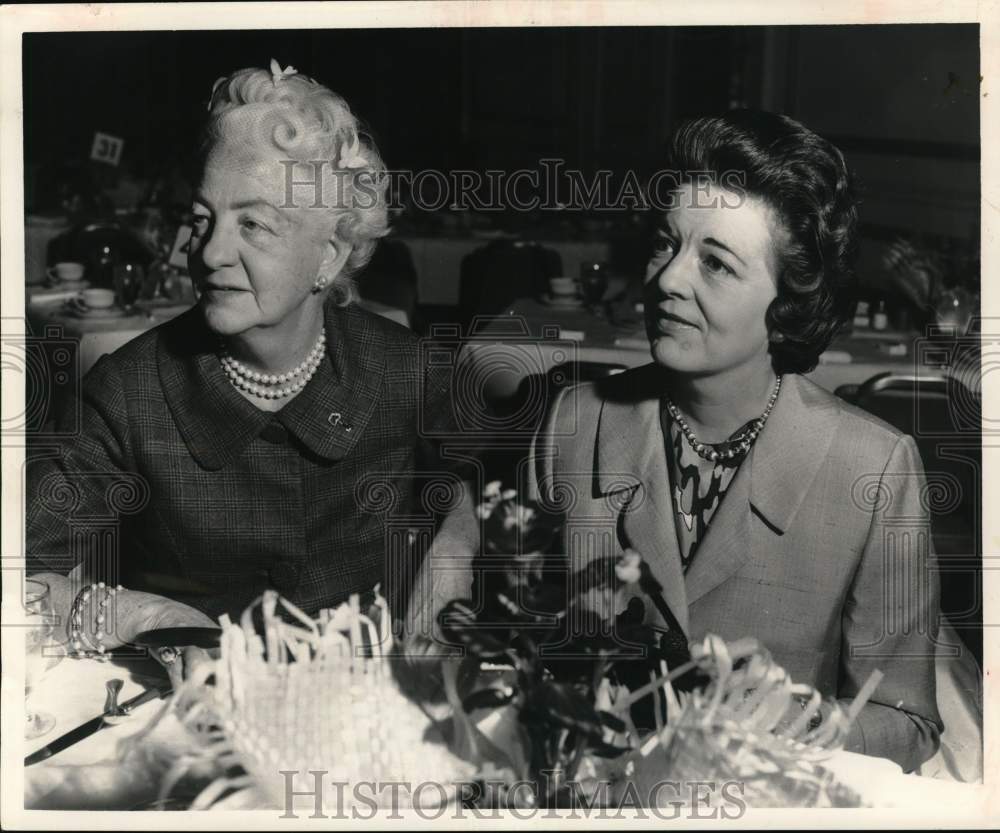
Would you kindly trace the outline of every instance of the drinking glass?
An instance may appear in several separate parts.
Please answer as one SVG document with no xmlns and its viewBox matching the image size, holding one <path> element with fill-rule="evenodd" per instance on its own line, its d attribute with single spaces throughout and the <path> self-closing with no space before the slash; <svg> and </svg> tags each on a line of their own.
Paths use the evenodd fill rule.
<svg viewBox="0 0 1000 833">
<path fill-rule="evenodd" d="M 30 705 L 31 695 L 53 662 L 51 639 L 54 632 L 54 619 L 50 589 L 46 582 L 35 579 L 27 579 L 23 612 L 25 629 L 25 701 L 26 717 L 25 738 L 30 739 L 39 737 L 50 731 L 55 725 L 55 718 L 47 712 L 34 710 Z"/>
<path fill-rule="evenodd" d="M 145 272 L 141 265 L 130 263 L 120 263 L 113 266 L 113 284 L 119 304 L 126 309 L 131 308 L 137 300 L 145 278 Z"/>
<path fill-rule="evenodd" d="M 600 304 L 608 286 L 608 273 L 606 264 L 598 262 L 583 262 L 580 267 L 580 284 L 585 303 L 591 307 L 596 307 Z"/>
</svg>

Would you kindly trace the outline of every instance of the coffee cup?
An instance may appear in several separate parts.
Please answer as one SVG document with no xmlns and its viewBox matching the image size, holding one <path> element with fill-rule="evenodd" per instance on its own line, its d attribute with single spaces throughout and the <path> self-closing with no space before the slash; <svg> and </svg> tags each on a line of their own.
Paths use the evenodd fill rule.
<svg viewBox="0 0 1000 833">
<path fill-rule="evenodd" d="M 77 297 L 84 304 L 91 309 L 106 309 L 112 307 L 115 302 L 115 295 L 112 290 L 104 288 L 91 288 L 81 291 Z"/>
<path fill-rule="evenodd" d="M 75 262 L 60 262 L 46 270 L 47 275 L 51 278 L 64 282 L 76 282 L 82 280 L 85 268 L 84 264 Z"/>
<path fill-rule="evenodd" d="M 578 291 L 577 280 L 571 277 L 550 277 L 549 284 L 550 293 L 554 296 L 575 296 Z"/>
</svg>

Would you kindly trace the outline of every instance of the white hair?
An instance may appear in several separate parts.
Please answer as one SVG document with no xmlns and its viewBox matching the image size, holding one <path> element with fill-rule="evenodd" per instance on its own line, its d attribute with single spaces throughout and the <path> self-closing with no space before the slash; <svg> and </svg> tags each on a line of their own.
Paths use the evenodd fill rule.
<svg viewBox="0 0 1000 833">
<path fill-rule="evenodd" d="M 387 183 L 384 163 L 370 138 L 362 133 L 358 120 L 342 97 L 309 77 L 290 69 L 276 73 L 272 61 L 272 71 L 254 68 L 241 69 L 216 81 L 208 107 L 209 115 L 201 143 L 202 159 L 221 140 L 251 129 L 269 139 L 277 149 L 306 165 L 321 164 L 324 193 L 337 195 L 333 202 L 324 198 L 324 203 L 336 216 L 336 236 L 353 247 L 344 267 L 331 283 L 331 289 L 338 304 L 347 305 L 357 294 L 354 277 L 369 261 L 379 238 L 388 233 L 388 218 L 385 194 Z"/>
</svg>

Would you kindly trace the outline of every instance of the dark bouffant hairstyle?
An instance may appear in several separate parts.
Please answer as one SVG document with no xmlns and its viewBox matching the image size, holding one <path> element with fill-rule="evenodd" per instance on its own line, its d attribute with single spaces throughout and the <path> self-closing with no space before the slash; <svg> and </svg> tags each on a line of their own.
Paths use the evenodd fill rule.
<svg viewBox="0 0 1000 833">
<path fill-rule="evenodd" d="M 788 116 L 753 110 L 733 110 L 720 117 L 699 118 L 683 124 L 671 138 L 669 170 L 680 174 L 682 182 L 706 175 L 723 187 L 736 188 L 767 203 L 782 221 L 788 240 L 779 252 L 778 295 L 767 310 L 767 326 L 772 335 L 771 354 L 775 372 L 807 373 L 816 367 L 820 355 L 849 316 L 856 294 L 854 266 L 857 248 L 857 203 L 851 174 L 839 149 Z"/>
</svg>

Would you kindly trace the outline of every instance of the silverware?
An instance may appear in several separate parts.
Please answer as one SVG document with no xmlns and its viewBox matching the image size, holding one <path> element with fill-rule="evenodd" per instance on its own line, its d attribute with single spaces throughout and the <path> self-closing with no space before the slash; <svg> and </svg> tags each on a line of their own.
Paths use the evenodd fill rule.
<svg viewBox="0 0 1000 833">
<path fill-rule="evenodd" d="M 160 686 L 151 688 L 120 705 L 115 704 L 113 713 L 107 709 L 99 715 L 86 721 L 25 758 L 24 765 L 27 767 L 45 760 L 99 731 L 107 725 L 111 725 L 118 719 L 126 717 L 136 708 L 151 700 L 161 698 L 171 691 L 170 685 L 165 683 Z M 109 699 L 112 691 L 109 683 Z M 117 691 L 114 698 L 117 699 Z"/>
<path fill-rule="evenodd" d="M 121 707 L 118 706 L 117 699 L 123 687 L 124 683 L 121 679 L 115 678 L 107 681 L 106 686 L 107 694 L 104 709 L 104 715 L 117 716 Z"/>
</svg>

